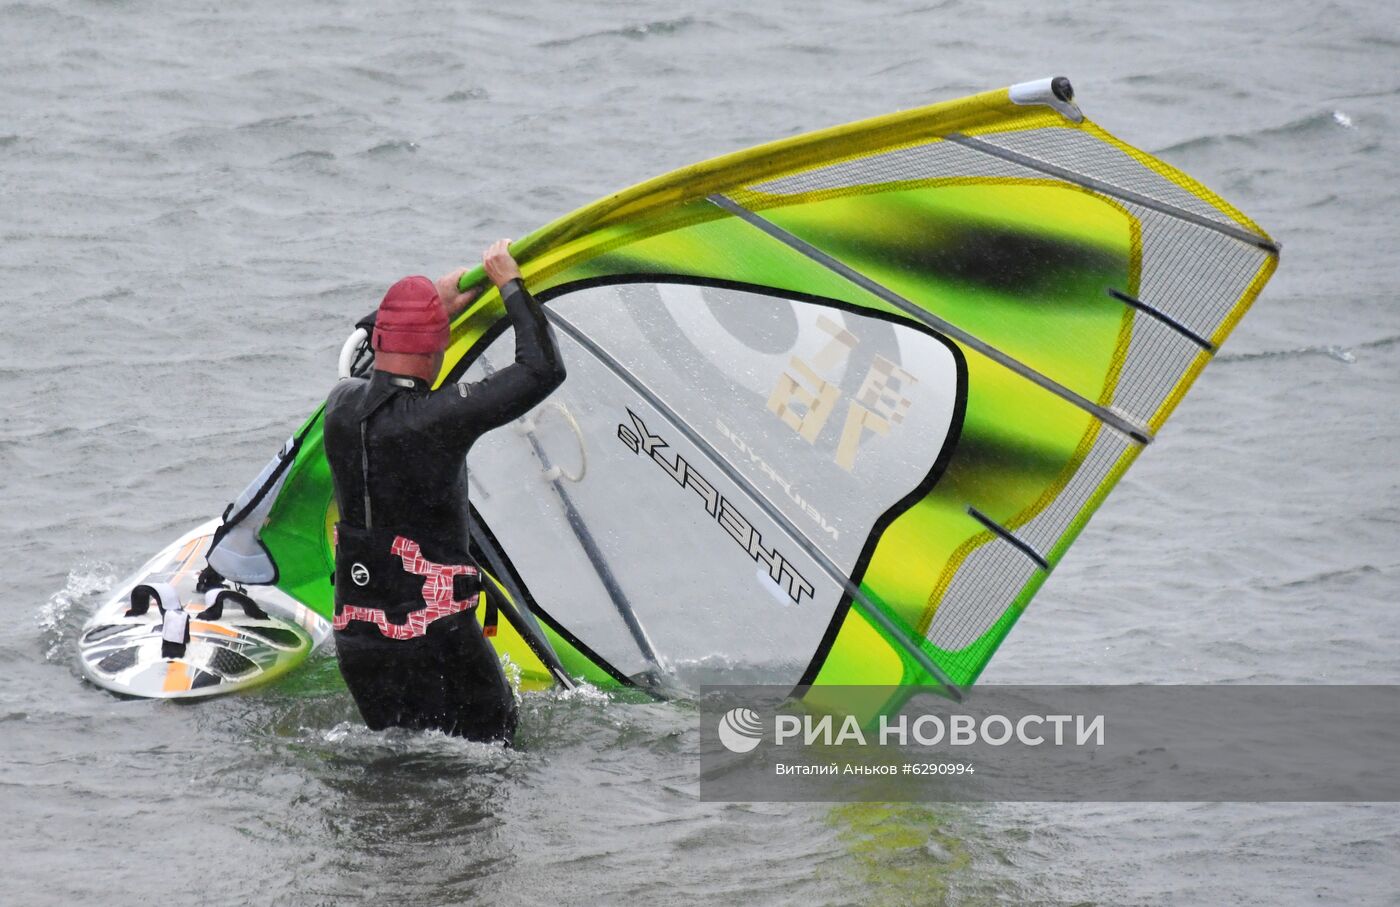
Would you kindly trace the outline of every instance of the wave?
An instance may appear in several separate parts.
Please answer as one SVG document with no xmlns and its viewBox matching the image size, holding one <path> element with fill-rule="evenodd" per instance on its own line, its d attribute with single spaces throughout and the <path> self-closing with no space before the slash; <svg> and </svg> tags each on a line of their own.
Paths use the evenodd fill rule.
<svg viewBox="0 0 1400 907">
<path fill-rule="evenodd" d="M 317 120 L 319 116 L 308 114 L 292 114 L 267 117 L 239 124 L 232 128 L 236 131 L 250 131 L 279 130 L 285 127 L 313 122 Z"/>
<path fill-rule="evenodd" d="M 1315 573 L 1288 581 L 1261 586 L 1260 588 L 1267 591 L 1295 590 L 1327 585 L 1337 581 L 1350 580 L 1364 576 L 1382 574 L 1387 570 L 1371 564 L 1362 564 L 1357 566 Z"/>
<path fill-rule="evenodd" d="M 65 29 L 87 29 L 92 22 L 84 16 L 61 12 L 46 4 L 16 2 L 0 6 L 0 13 L 6 18 L 34 23 L 54 24 Z"/>
<path fill-rule="evenodd" d="M 1356 358 L 1353 350 L 1337 345 L 1314 345 L 1281 350 L 1270 350 L 1246 353 L 1230 354 L 1222 354 L 1216 357 L 1215 362 L 1242 362 L 1259 360 L 1297 358 L 1315 356 L 1324 356 L 1348 364 L 1355 362 Z"/>
<path fill-rule="evenodd" d="M 1259 143 L 1312 137 L 1332 134 L 1337 130 L 1354 128 L 1351 119 L 1345 112 L 1338 110 L 1316 112 L 1282 124 L 1248 131 L 1200 136 L 1159 148 L 1152 153 L 1159 156 L 1179 155 L 1233 145 L 1253 146 Z"/>
<path fill-rule="evenodd" d="M 336 161 L 336 155 L 332 152 L 320 150 L 305 150 L 277 159 L 273 164 L 280 164 L 329 161 Z"/>
<path fill-rule="evenodd" d="M 1280 350 L 1269 350 L 1246 353 L 1222 354 L 1216 357 L 1216 362 L 1241 362 L 1265 359 L 1282 359 L 1315 356 L 1324 356 L 1348 364 L 1357 362 L 1357 352 L 1388 348 L 1400 342 L 1400 335 L 1392 335 L 1356 344 L 1348 347 L 1334 344 L 1328 345 L 1312 345 Z"/>
<path fill-rule="evenodd" d="M 455 90 L 444 96 L 440 100 L 446 103 L 458 103 L 477 100 L 483 100 L 489 97 L 488 93 L 484 88 L 476 87 L 471 88 Z"/>
<path fill-rule="evenodd" d="M 618 37 L 634 40 L 639 40 L 654 36 L 676 34 L 697 24 L 698 20 L 693 16 L 688 15 L 674 19 L 661 20 L 593 32 L 575 36 L 547 41 L 537 45 L 541 48 L 560 48 L 601 38 Z"/>
<path fill-rule="evenodd" d="M 416 153 L 419 149 L 419 143 L 409 140 L 392 140 L 375 145 L 362 153 L 366 156 L 375 157 L 405 153 Z"/>
<path fill-rule="evenodd" d="M 1400 95 L 1400 86 L 1375 90 L 1354 92 L 1340 95 L 1330 96 L 1325 100 L 1338 101 L 1345 101 L 1378 98 L 1385 98 Z"/>
</svg>

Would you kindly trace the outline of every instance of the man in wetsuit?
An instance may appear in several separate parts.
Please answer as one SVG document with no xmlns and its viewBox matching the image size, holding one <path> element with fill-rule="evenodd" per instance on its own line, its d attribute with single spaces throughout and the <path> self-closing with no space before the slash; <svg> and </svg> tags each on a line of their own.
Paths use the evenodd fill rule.
<svg viewBox="0 0 1400 907">
<path fill-rule="evenodd" d="M 512 740 L 516 719 L 514 699 L 495 652 L 474 615 L 480 584 L 469 550 L 467 491 L 464 468 L 468 450 L 483 433 L 522 416 L 561 384 L 566 376 L 558 348 L 543 311 L 528 292 L 504 239 L 490 247 L 483 256 L 486 275 L 498 286 L 515 332 L 515 363 L 477 382 L 429 389 L 441 368 L 451 321 L 481 294 L 480 286 L 459 293 L 460 269 L 433 282 L 424 277 L 408 277 L 391 286 L 377 311 L 372 339 L 376 365 L 372 379 L 343 379 L 330 393 L 325 414 L 325 446 L 341 516 L 336 528 L 335 633 L 340 669 L 365 722 L 374 730 L 394 726 L 441 731 L 478 740 Z"/>
</svg>

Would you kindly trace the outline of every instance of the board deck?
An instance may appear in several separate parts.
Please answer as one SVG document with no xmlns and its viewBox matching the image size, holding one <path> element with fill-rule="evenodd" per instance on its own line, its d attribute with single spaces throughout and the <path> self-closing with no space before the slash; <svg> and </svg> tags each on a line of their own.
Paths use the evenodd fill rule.
<svg viewBox="0 0 1400 907">
<path fill-rule="evenodd" d="M 96 685 L 125 697 L 175 699 L 205 698 L 237 691 L 271 680 L 298 666 L 331 635 L 331 623 L 272 586 L 251 587 L 247 592 L 267 615 L 267 620 L 248 616 L 236 605 L 226 606 L 218 620 L 201 620 L 205 597 L 194 588 L 218 519 L 195 528 L 164 549 L 117 588 L 87 622 L 79 638 L 79 659 L 84 676 Z M 132 589 L 140 583 L 170 583 L 191 615 L 189 644 L 184 657 L 166 658 L 161 655 L 162 616 L 155 607 L 140 616 L 127 616 Z"/>
</svg>

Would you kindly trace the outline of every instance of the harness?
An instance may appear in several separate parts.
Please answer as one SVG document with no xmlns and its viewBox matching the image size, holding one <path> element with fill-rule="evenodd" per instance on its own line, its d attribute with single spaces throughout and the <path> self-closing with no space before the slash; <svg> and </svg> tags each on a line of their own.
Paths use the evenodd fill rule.
<svg viewBox="0 0 1400 907">
<path fill-rule="evenodd" d="M 341 522 L 335 526 L 336 565 L 333 580 L 337 592 L 333 629 L 344 631 L 353 620 L 375 625 L 383 637 L 396 640 L 409 640 L 425 636 L 432 623 L 461 612 L 476 610 L 482 586 L 479 571 L 466 552 L 428 548 L 433 556 L 424 553 L 425 544 L 396 529 L 376 528 L 373 524 L 367 436 L 368 423 L 375 412 L 397 394 L 397 388 L 372 405 L 359 424 L 362 447 L 361 458 L 365 528 Z M 497 635 L 497 608 L 493 597 L 488 595 L 482 633 L 489 637 Z M 395 607 L 384 609 L 349 603 L 343 599 L 360 591 L 372 599 L 397 603 Z"/>
</svg>

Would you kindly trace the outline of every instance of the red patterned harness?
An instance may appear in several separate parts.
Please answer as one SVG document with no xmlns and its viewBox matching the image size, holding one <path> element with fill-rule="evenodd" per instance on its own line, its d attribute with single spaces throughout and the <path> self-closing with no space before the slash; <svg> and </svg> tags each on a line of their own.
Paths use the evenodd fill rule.
<svg viewBox="0 0 1400 907">
<path fill-rule="evenodd" d="M 480 595 L 474 595 L 464 600 L 453 600 L 454 577 L 461 575 L 475 576 L 478 572 L 474 566 L 437 564 L 423 557 L 419 544 L 403 536 L 396 536 L 391 547 L 392 553 L 399 556 L 406 572 L 425 577 L 422 594 L 426 607 L 407 613 L 407 622 L 403 624 L 392 624 L 383 610 L 352 605 L 344 605 L 341 611 L 335 615 L 333 625 L 336 630 L 344 630 L 351 619 L 375 624 L 383 636 L 401 641 L 424 636 L 429 625 L 437 620 L 465 610 L 475 610 Z M 485 629 L 486 635 L 494 635 L 495 626 L 491 626 Z"/>
</svg>

